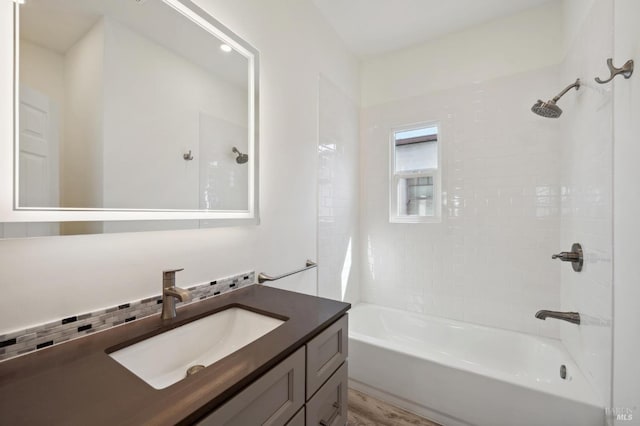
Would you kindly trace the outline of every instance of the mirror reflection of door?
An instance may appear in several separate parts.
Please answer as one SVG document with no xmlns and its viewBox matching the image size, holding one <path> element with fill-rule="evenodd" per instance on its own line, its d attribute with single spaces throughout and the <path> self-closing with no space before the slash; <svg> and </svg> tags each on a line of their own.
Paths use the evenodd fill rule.
<svg viewBox="0 0 640 426">
<path fill-rule="evenodd" d="M 19 197 L 19 205 L 27 207 L 38 207 L 57 206 L 58 178 L 57 161 L 52 161 L 57 152 L 57 137 L 59 124 L 52 113 L 53 108 L 48 97 L 22 84 L 20 91 L 20 107 L 19 134 L 20 140 L 19 165 L 21 173 Z"/>
<path fill-rule="evenodd" d="M 22 84 L 20 88 L 19 117 L 19 167 L 20 171 L 19 192 L 19 205 L 27 207 L 49 207 L 58 205 L 59 180 L 58 157 L 59 120 L 56 106 L 47 96 Z M 45 236 L 58 234 L 58 225 L 50 223 L 18 223 L 14 224 L 5 224 L 4 237 Z"/>
</svg>

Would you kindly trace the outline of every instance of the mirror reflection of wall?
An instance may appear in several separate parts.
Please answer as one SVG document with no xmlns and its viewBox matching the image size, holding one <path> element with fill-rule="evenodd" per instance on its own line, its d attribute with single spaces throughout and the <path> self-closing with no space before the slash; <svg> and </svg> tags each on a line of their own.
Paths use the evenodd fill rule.
<svg viewBox="0 0 640 426">
<path fill-rule="evenodd" d="M 246 140 L 247 127 L 214 117 L 204 113 L 200 113 L 199 134 L 200 139 L 199 152 L 200 191 L 199 208 L 209 210 L 229 209 L 234 210 L 246 210 L 248 206 L 248 181 L 247 164 L 237 160 L 241 154 L 233 153 L 233 147 L 241 153 L 246 153 L 248 148 Z M 230 152 L 228 146 L 232 147 Z"/>
<path fill-rule="evenodd" d="M 246 210 L 248 206 L 248 165 L 235 162 L 234 145 L 243 152 L 248 151 L 248 59 L 234 51 L 224 52 L 219 49 L 220 41 L 161 1 L 139 2 L 132 0 L 29 0 L 20 10 L 20 121 L 20 207 L 39 207 L 141 209 L 191 209 Z M 93 232 L 101 232 L 103 224 L 95 223 Z M 184 157 L 190 151 L 193 161 Z"/>
</svg>

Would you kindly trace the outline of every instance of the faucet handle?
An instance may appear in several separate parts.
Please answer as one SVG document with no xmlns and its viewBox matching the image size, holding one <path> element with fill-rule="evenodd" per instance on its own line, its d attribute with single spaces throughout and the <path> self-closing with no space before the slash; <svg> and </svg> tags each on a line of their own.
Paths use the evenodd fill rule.
<svg viewBox="0 0 640 426">
<path fill-rule="evenodd" d="M 570 262 L 574 271 L 579 272 L 582 270 L 583 265 L 584 261 L 583 254 L 583 249 L 579 243 L 573 243 L 572 247 L 570 252 L 562 252 L 557 254 L 553 254 L 551 258 L 554 259 L 559 259 L 565 262 Z"/>
<path fill-rule="evenodd" d="M 166 275 L 182 271 L 185 269 L 183 268 L 179 268 L 177 269 L 163 270 L 163 275 L 167 276 Z"/>
<path fill-rule="evenodd" d="M 559 259 L 563 261 L 573 262 L 577 260 L 579 260 L 579 254 L 574 252 L 560 252 L 562 253 L 552 255 L 552 259 Z"/>
<path fill-rule="evenodd" d="M 166 288 L 171 287 L 175 285 L 175 273 L 184 270 L 184 268 L 180 268 L 178 269 L 164 270 L 162 274 L 163 280 L 163 288 Z"/>
</svg>

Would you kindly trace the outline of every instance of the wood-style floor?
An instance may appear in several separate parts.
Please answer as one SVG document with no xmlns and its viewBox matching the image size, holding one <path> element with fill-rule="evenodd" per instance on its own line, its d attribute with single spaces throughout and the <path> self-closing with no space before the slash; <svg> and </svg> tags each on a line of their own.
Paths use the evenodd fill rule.
<svg viewBox="0 0 640 426">
<path fill-rule="evenodd" d="M 348 389 L 348 417 L 347 426 L 440 426 L 438 424 L 396 407 L 353 389 Z"/>
</svg>

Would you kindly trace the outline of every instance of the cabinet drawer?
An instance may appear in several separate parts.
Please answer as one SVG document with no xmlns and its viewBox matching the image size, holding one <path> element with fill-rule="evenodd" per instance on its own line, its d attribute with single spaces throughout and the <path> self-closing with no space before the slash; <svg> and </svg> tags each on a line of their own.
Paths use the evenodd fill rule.
<svg viewBox="0 0 640 426">
<path fill-rule="evenodd" d="M 346 314 L 328 328 L 307 343 L 307 363 L 306 396 L 308 401 L 320 387 L 347 358 L 348 348 L 348 317 Z"/>
<path fill-rule="evenodd" d="M 347 369 L 347 362 L 345 361 L 342 365 L 329 379 L 312 398 L 306 405 L 306 426 L 337 426 L 346 424 L 348 407 L 347 402 L 347 382 L 348 378 Z"/>
<path fill-rule="evenodd" d="M 200 421 L 199 425 L 223 425 L 236 426 L 267 425 L 271 426 L 284 425 L 301 408 L 304 403 L 305 348 L 303 347 L 283 361 L 219 408 Z"/>
<path fill-rule="evenodd" d="M 305 426 L 305 406 L 298 411 L 298 413 L 285 425 L 288 426 Z"/>
</svg>

